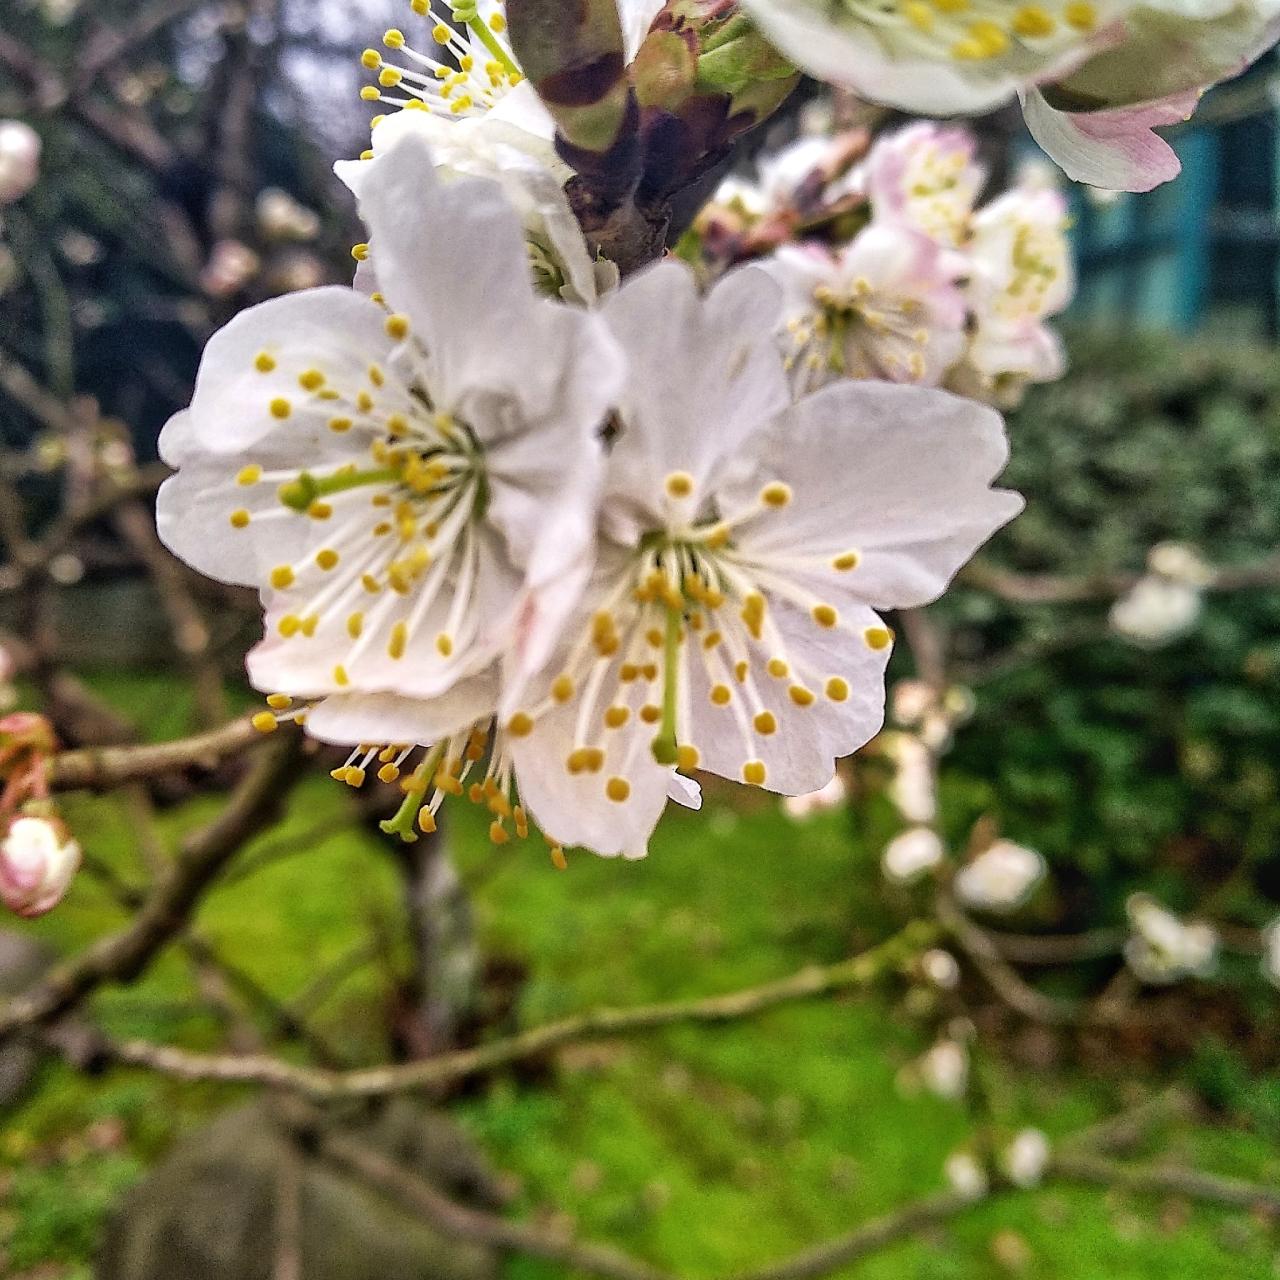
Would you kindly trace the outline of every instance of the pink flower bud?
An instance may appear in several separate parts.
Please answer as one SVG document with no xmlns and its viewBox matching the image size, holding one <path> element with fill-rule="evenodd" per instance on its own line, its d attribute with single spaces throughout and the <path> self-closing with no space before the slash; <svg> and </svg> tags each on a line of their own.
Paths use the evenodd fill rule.
<svg viewBox="0 0 1280 1280">
<path fill-rule="evenodd" d="M 33 918 L 51 911 L 64 897 L 80 864 L 81 854 L 80 847 L 57 821 L 36 817 L 20 817 L 11 824 L 0 846 L 0 900 L 19 916 Z"/>
</svg>

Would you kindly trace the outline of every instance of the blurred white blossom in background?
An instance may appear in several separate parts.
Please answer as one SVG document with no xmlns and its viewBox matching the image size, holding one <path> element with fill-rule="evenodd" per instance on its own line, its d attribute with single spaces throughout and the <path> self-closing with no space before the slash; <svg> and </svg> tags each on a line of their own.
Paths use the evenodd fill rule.
<svg viewBox="0 0 1280 1280">
<path fill-rule="evenodd" d="M 28 125 L 18 120 L 0 120 L 0 205 L 11 203 L 23 197 L 35 184 L 38 178 L 42 146 L 40 136 Z"/>
<path fill-rule="evenodd" d="M 1007 840 L 999 840 L 957 871 L 954 883 L 956 895 L 967 907 L 994 913 L 1012 912 L 1025 904 L 1047 874 L 1047 866 L 1042 855 L 1036 851 Z"/>
<path fill-rule="evenodd" d="M 1125 947 L 1125 959 L 1135 975 L 1148 984 L 1167 985 L 1187 977 L 1206 977 L 1214 971 L 1217 962 L 1219 943 L 1217 933 L 1209 924 L 1202 922 L 1186 923 L 1147 894 L 1135 894 L 1125 903 L 1132 934 Z"/>
<path fill-rule="evenodd" d="M 885 877 L 894 883 L 904 885 L 915 883 L 940 864 L 944 856 L 944 848 L 940 837 L 929 827 L 917 826 L 900 833 L 885 848 L 882 859 L 882 869 Z"/>
<path fill-rule="evenodd" d="M 784 813 L 796 820 L 802 820 L 838 807 L 847 799 L 848 788 L 841 774 L 837 772 L 828 784 L 819 790 L 803 795 L 785 798 L 783 802 Z"/>
<path fill-rule="evenodd" d="M 1017 1133 L 1012 1142 L 1001 1154 L 1001 1168 L 1010 1181 L 1020 1188 L 1029 1189 L 1040 1183 L 1048 1165 L 1050 1154 L 1050 1146 L 1045 1133 L 1033 1128 L 1026 1128 Z"/>
</svg>

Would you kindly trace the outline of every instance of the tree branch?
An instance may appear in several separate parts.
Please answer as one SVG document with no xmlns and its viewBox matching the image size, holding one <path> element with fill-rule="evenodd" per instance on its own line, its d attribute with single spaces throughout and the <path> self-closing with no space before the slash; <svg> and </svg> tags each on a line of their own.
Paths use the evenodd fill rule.
<svg viewBox="0 0 1280 1280">
<path fill-rule="evenodd" d="M 270 1057 L 240 1057 L 199 1054 L 140 1041 L 100 1042 L 100 1056 L 122 1064 L 139 1066 L 184 1080 L 260 1084 L 290 1090 L 315 1101 L 377 1097 L 438 1087 L 547 1053 L 566 1044 L 689 1023 L 716 1023 L 748 1017 L 791 1002 L 850 991 L 867 990 L 907 966 L 916 955 L 937 939 L 937 929 L 929 922 L 916 922 L 882 945 L 859 956 L 830 966 L 811 966 L 781 980 L 721 996 L 620 1009 L 597 1009 L 487 1044 L 407 1064 L 338 1072 L 290 1064 Z"/>
<path fill-rule="evenodd" d="M 184 928 L 209 884 L 245 842 L 277 817 L 299 762 L 298 739 L 291 734 L 268 747 L 214 821 L 188 838 L 168 874 L 156 884 L 131 922 L 122 930 L 101 940 L 77 956 L 52 968 L 35 986 L 0 1008 L 0 1042 L 23 1028 L 50 1021 L 69 1010 L 102 984 L 135 979 L 164 945 Z"/>
</svg>

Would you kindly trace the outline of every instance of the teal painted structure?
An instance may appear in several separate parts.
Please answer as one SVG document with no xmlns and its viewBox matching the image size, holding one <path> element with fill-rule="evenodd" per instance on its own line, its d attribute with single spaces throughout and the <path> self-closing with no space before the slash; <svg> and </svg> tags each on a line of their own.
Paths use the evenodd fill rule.
<svg viewBox="0 0 1280 1280">
<path fill-rule="evenodd" d="M 1071 316 L 1114 324 L 1188 332 L 1211 327 L 1218 332 L 1273 338 L 1280 336 L 1280 96 L 1275 91 L 1276 63 L 1270 59 L 1246 78 L 1207 97 L 1195 121 L 1170 137 L 1184 168 L 1179 178 L 1145 195 L 1098 193 L 1079 188 L 1073 190 L 1073 243 L 1081 283 Z"/>
</svg>

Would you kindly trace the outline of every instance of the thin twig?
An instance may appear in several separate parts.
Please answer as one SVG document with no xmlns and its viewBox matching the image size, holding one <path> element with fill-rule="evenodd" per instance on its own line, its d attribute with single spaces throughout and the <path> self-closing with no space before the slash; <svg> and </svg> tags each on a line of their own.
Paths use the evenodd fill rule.
<svg viewBox="0 0 1280 1280">
<path fill-rule="evenodd" d="M 102 1058 L 187 1080 L 261 1084 L 287 1089 L 316 1101 L 376 1097 L 435 1088 L 544 1054 L 568 1044 L 691 1023 L 718 1023 L 753 1016 L 787 1003 L 852 991 L 868 990 L 903 968 L 937 938 L 937 928 L 928 922 L 916 922 L 882 945 L 852 959 L 828 966 L 811 966 L 781 980 L 721 996 L 620 1009 L 601 1008 L 473 1048 L 443 1054 L 426 1061 L 340 1072 L 296 1065 L 268 1057 L 240 1057 L 200 1054 L 140 1041 L 101 1042 Z"/>
<path fill-rule="evenodd" d="M 1259 1184 L 1240 1179 L 1172 1166 L 1127 1164 L 1097 1155 L 1070 1152 L 1058 1154 L 1052 1161 L 1051 1174 L 1064 1180 L 1090 1183 L 1137 1193 L 1157 1195 L 1176 1194 L 1205 1203 L 1280 1215 L 1280 1186 Z"/>
</svg>

